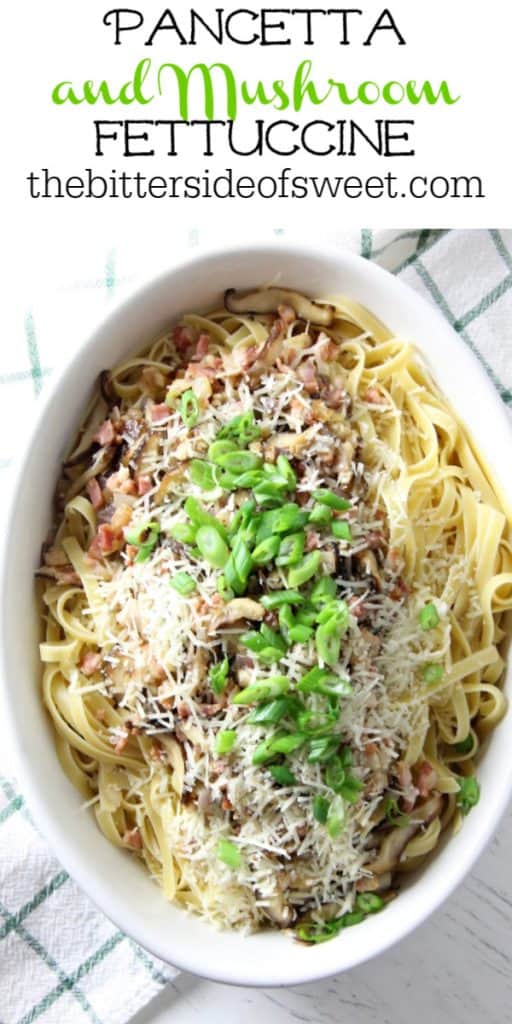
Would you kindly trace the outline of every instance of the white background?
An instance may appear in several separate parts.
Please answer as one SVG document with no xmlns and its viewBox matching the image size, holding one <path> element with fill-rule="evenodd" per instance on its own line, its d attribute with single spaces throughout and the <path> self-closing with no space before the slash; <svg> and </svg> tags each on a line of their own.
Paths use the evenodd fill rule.
<svg viewBox="0 0 512 1024">
<path fill-rule="evenodd" d="M 114 5 L 112 0 L 94 0 L 84 5 L 65 0 L 29 1 L 9 6 L 6 54 L 8 65 L 8 122 L 4 129 L 3 191 L 7 218 L 13 226 L 11 241 L 25 260 L 51 259 L 54 246 L 65 246 L 71 259 L 83 234 L 119 241 L 126 232 L 140 236 L 141 246 L 150 245 L 152 235 L 190 221 L 217 226 L 219 235 L 230 218 L 243 219 L 249 236 L 263 219 L 289 226 L 301 222 L 306 234 L 314 229 L 318 217 L 336 219 L 345 226 L 410 226 L 420 223 L 431 226 L 505 226 L 510 223 L 510 152 L 509 79 L 511 24 L 510 5 L 502 0 L 431 0 L 423 4 L 409 0 L 392 0 L 390 7 L 408 45 L 398 46 L 393 32 L 378 32 L 371 47 L 360 45 L 384 5 L 380 0 L 361 3 L 365 17 L 355 17 L 351 46 L 340 46 L 331 19 L 319 30 L 319 43 L 313 47 L 301 46 L 301 19 L 286 18 L 295 42 L 293 46 L 243 46 L 207 44 L 180 47 L 173 33 L 161 33 L 151 49 L 142 45 L 164 5 L 158 0 L 144 0 L 145 31 L 127 33 L 123 45 L 113 46 L 113 31 L 102 24 L 103 14 Z M 118 86 L 127 79 L 138 61 L 147 55 L 157 64 L 172 60 L 188 67 L 198 60 L 225 60 L 250 82 L 288 77 L 301 59 L 313 59 L 315 79 L 321 83 L 329 75 L 353 85 L 365 80 L 448 80 L 453 91 L 463 97 L 455 106 L 339 106 L 332 101 L 321 107 L 305 107 L 299 115 L 244 108 L 240 116 L 245 122 L 259 116 L 288 117 L 305 122 L 318 117 L 333 120 L 352 117 L 366 126 L 375 117 L 415 118 L 416 157 L 386 159 L 366 151 L 359 157 L 237 158 L 221 151 L 215 160 L 204 159 L 192 143 L 186 156 L 123 160 L 114 144 L 108 158 L 94 160 L 94 118 L 176 117 L 174 104 L 162 98 L 145 107 L 53 106 L 50 99 L 53 86 L 64 78 L 79 83 L 106 78 Z M 481 175 L 487 199 L 413 199 L 231 200 L 26 200 L 26 174 L 46 166 L 65 176 L 89 166 L 101 173 L 114 169 L 168 175 L 199 173 L 207 166 L 220 172 L 230 163 L 238 173 L 267 174 L 289 164 L 297 174 L 378 174 Z M 206 17 L 220 1 L 202 0 L 195 6 Z M 187 3 L 170 5 L 186 25 Z M 285 7 L 284 0 L 266 0 L 268 8 Z"/>
</svg>

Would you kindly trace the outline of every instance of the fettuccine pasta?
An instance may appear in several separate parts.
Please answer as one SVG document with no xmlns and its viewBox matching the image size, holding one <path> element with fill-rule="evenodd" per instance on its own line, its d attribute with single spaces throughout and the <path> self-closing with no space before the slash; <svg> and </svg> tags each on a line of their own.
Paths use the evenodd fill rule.
<svg viewBox="0 0 512 1024">
<path fill-rule="evenodd" d="M 40 573 L 45 634 L 41 647 L 44 702 L 54 723 L 59 758 L 108 840 L 142 861 L 169 899 L 224 928 L 293 927 L 302 941 L 320 942 L 380 909 L 396 894 L 401 874 L 423 865 L 446 830 L 459 827 L 480 796 L 476 772 L 480 745 L 507 712 L 501 684 L 507 612 L 512 608 L 511 517 L 478 451 L 411 344 L 396 337 L 370 313 L 346 297 L 324 296 L 316 302 L 281 288 L 226 294 L 225 304 L 205 315 L 189 314 L 141 354 L 104 373 L 57 487 L 55 527 L 45 547 Z"/>
</svg>

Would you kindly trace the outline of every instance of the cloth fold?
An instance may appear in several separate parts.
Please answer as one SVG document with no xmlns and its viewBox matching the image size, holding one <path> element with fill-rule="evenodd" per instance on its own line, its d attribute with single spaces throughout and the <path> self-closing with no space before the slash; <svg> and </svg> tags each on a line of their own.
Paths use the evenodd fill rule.
<svg viewBox="0 0 512 1024">
<path fill-rule="evenodd" d="M 9 741 L 0 719 L 0 1024 L 124 1024 L 176 974 L 132 942 L 98 911 L 59 865 L 34 826 L 14 779 Z M 363 231 L 332 231 L 315 240 L 354 250 L 397 274 L 436 305 L 480 361 L 512 415 L 512 231 L 364 230 Z M 12 316 L 13 335 L 0 354 L 0 476 L 5 494 L 10 490 L 10 471 L 16 459 L 14 430 L 21 408 L 26 418 L 55 366 L 64 361 L 78 323 L 81 337 L 107 310 L 113 296 L 134 286 L 141 277 L 140 247 L 136 238 L 107 253 L 99 252 L 92 239 L 82 244 L 71 267 L 63 254 L 61 263 L 42 270 L 43 285 L 25 286 L 23 315 Z M 160 249 L 152 247 L 150 265 L 145 253 L 144 276 L 170 265 L 173 255 L 209 242 L 208 232 L 193 228 L 175 234 L 171 245 L 166 233 Z M 268 229 L 267 237 L 285 233 L 280 229 Z M 229 241 L 238 240 L 234 230 Z"/>
</svg>

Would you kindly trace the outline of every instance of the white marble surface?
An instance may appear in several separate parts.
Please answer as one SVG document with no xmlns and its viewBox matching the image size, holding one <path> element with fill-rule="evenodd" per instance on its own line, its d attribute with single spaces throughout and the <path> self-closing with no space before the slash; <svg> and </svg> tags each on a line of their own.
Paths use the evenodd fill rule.
<svg viewBox="0 0 512 1024">
<path fill-rule="evenodd" d="M 299 1021 L 309 1024 L 439 1024 L 505 1024 L 512 1021 L 512 816 L 510 810 L 496 837 L 467 880 L 452 896 L 442 909 L 404 941 L 380 957 L 345 974 L 315 984 L 283 989 L 241 989 L 208 982 L 183 974 L 163 993 L 132 1020 L 131 1024 L 239 1024 L 292 1024 Z"/>
</svg>

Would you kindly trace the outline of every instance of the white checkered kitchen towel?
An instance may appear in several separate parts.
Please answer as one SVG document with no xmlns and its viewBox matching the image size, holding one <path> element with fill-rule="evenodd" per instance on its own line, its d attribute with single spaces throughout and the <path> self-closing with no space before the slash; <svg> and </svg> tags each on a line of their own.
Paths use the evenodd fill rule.
<svg viewBox="0 0 512 1024">
<path fill-rule="evenodd" d="M 36 831 L 12 775 L 7 737 L 0 735 L 0 1024 L 123 1024 L 161 988 L 174 973 L 128 940 L 90 904 L 62 869 Z M 323 240 L 355 250 L 387 267 L 436 304 L 479 359 L 512 413 L 512 231 L 378 231 L 328 233 Z M 65 359 L 75 332 L 78 337 L 103 314 L 113 295 L 137 283 L 141 267 L 139 245 L 128 243 L 106 254 L 92 242 L 74 253 L 72 269 L 65 259 L 43 271 L 47 278 L 22 292 L 22 304 L 11 324 L 12 333 L 0 356 L 0 478 L 5 493 L 16 452 L 11 448 L 17 409 L 35 402 L 53 368 Z M 174 254 L 210 241 L 207 234 L 193 228 L 165 238 L 165 250 L 144 255 L 144 275 L 169 265 Z"/>
</svg>

